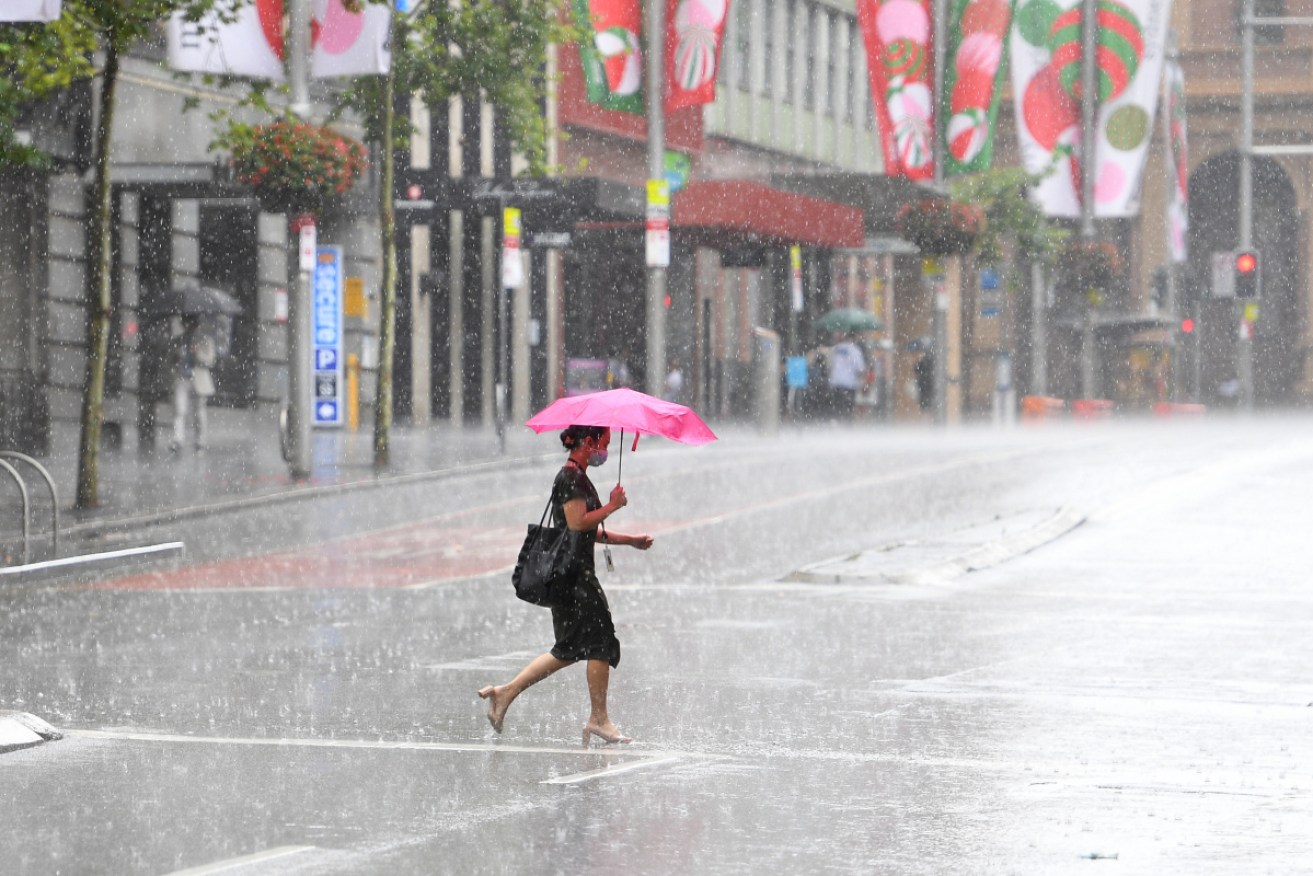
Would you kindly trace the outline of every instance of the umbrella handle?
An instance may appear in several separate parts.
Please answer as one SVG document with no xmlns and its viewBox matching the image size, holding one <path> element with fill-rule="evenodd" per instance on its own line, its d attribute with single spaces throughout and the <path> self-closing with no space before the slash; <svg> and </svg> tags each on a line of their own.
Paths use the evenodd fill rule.
<svg viewBox="0 0 1313 876">
<path fill-rule="evenodd" d="M 624 429 L 621 429 L 620 438 L 620 448 L 618 470 L 617 481 L 617 485 L 620 485 L 622 476 L 623 466 Z"/>
</svg>

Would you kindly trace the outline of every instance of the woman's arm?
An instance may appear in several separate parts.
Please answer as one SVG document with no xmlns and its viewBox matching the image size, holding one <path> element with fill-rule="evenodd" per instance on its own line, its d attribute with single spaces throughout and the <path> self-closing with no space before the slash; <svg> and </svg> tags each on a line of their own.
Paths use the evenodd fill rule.
<svg viewBox="0 0 1313 876">
<path fill-rule="evenodd" d="M 606 531 L 604 538 L 599 532 L 599 540 L 606 544 L 627 545 L 642 550 L 648 550 L 652 545 L 654 540 L 652 536 L 647 534 L 633 535 Z"/>
<path fill-rule="evenodd" d="M 563 506 L 567 527 L 575 531 L 586 531 L 595 529 L 614 512 L 627 505 L 627 498 L 623 487 L 617 484 L 611 491 L 609 502 L 600 508 L 591 511 L 587 510 L 586 501 L 582 498 L 569 499 Z"/>
</svg>

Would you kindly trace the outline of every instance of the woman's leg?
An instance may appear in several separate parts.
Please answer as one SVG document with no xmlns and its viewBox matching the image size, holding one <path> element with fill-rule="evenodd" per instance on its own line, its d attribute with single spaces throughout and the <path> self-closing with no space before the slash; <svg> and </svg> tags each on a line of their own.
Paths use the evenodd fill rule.
<svg viewBox="0 0 1313 876">
<path fill-rule="evenodd" d="M 547 652 L 535 658 L 508 684 L 500 686 L 490 686 L 480 689 L 478 694 L 481 698 L 490 700 L 488 715 L 489 722 L 497 733 L 501 732 L 506 711 L 515 698 L 526 689 L 557 671 L 573 664 L 574 661 L 562 660 Z"/>
<path fill-rule="evenodd" d="M 584 730 L 584 740 L 586 745 L 590 734 L 598 736 L 608 742 L 631 742 L 630 738 L 623 736 L 609 718 L 607 704 L 610 664 L 605 660 L 588 660 L 586 672 L 590 697 L 591 710 L 589 718 Z"/>
</svg>

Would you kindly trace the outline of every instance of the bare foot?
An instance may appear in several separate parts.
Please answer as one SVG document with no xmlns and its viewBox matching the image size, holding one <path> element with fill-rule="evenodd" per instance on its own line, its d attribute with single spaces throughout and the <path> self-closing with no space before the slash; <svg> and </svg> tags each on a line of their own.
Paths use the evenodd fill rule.
<svg viewBox="0 0 1313 876">
<path fill-rule="evenodd" d="M 585 746 L 589 745 L 591 736 L 596 736 L 608 743 L 621 743 L 625 744 L 633 742 L 632 738 L 623 735 L 609 719 L 604 722 L 598 723 L 591 721 L 585 725 L 583 732 L 583 742 Z"/>
<path fill-rule="evenodd" d="M 478 696 L 483 699 L 489 700 L 489 705 L 487 717 L 492 728 L 498 733 L 502 732 L 505 713 L 509 703 L 503 702 L 500 696 L 502 688 L 494 686 L 486 686 L 478 691 Z"/>
</svg>

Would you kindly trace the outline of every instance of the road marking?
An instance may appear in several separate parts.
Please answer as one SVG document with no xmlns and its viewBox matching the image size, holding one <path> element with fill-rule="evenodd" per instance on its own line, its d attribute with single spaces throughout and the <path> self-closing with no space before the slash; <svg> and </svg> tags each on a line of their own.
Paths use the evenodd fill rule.
<svg viewBox="0 0 1313 876">
<path fill-rule="evenodd" d="M 623 773 L 679 761 L 681 757 L 674 755 L 650 757 L 646 759 L 560 777 L 544 780 L 540 784 L 558 785 L 577 784 L 598 779 L 607 778 Z"/>
<path fill-rule="evenodd" d="M 291 747 L 396 751 L 437 751 L 467 753 L 557 754 L 578 756 L 601 755 L 648 760 L 654 758 L 679 758 L 696 756 L 684 752 L 636 750 L 632 748 L 601 748 L 534 746 L 493 743 L 454 743 L 387 740 L 245 737 L 215 737 L 122 730 L 63 730 L 68 737 L 121 741 L 249 746 Z"/>
<path fill-rule="evenodd" d="M 33 572 L 82 565 L 88 565 L 109 560 L 158 555 L 162 556 L 175 555 L 181 556 L 185 549 L 183 542 L 169 542 L 154 545 L 89 554 L 70 556 L 18 566 L 0 568 L 0 577 L 20 575 Z"/>
<path fill-rule="evenodd" d="M 263 863 L 294 855 L 317 850 L 311 846 L 281 846 L 261 852 L 172 872 L 169 876 L 203 876 L 220 873 L 255 864 Z"/>
</svg>

